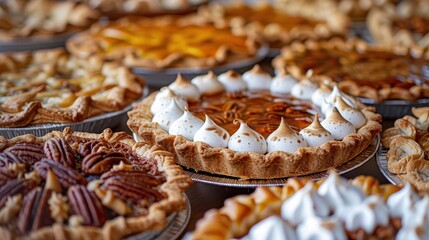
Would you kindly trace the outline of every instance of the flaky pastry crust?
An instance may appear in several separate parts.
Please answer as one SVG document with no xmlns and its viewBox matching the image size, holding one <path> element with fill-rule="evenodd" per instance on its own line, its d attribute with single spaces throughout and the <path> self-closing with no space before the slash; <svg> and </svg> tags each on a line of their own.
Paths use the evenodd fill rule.
<svg viewBox="0 0 429 240">
<path fill-rule="evenodd" d="M 361 110 L 367 120 L 366 124 L 358 130 L 356 134 L 349 135 L 341 141 L 331 141 L 317 147 L 304 147 L 293 153 L 278 151 L 266 154 L 261 154 L 250 152 L 235 152 L 227 148 L 213 148 L 202 142 L 187 141 L 183 136 L 179 136 L 170 135 L 165 131 L 159 128 L 157 124 L 152 122 L 152 115 L 150 108 L 157 93 L 153 93 L 142 101 L 134 105 L 133 111 L 128 112 L 129 117 L 128 125 L 133 132 L 137 135 L 139 139 L 154 145 L 161 145 L 168 151 L 174 153 L 178 164 L 196 171 L 201 171 L 246 179 L 270 179 L 304 175 L 327 170 L 332 167 L 336 167 L 348 161 L 356 156 L 366 148 L 374 139 L 381 130 L 381 116 L 375 113 L 373 108 L 363 107 Z"/>
<path fill-rule="evenodd" d="M 184 191 L 191 185 L 191 180 L 183 170 L 174 161 L 172 154 L 159 148 L 152 148 L 147 144 L 143 142 L 136 143 L 131 136 L 123 132 L 114 133 L 109 129 L 104 130 L 101 134 L 96 134 L 81 132 L 74 132 L 68 127 L 62 132 L 55 131 L 41 137 L 37 137 L 29 134 L 16 137 L 11 139 L 6 139 L 0 136 L 0 150 L 21 142 L 42 144 L 52 138 L 62 138 L 67 141 L 73 139 L 80 138 L 88 140 L 101 140 L 110 143 L 120 143 L 131 147 L 132 151 L 138 155 L 153 159 L 156 163 L 158 170 L 164 173 L 166 180 L 160 187 L 160 191 L 166 196 L 163 199 L 150 205 L 147 214 L 130 217 L 123 216 L 119 216 L 109 220 L 101 227 L 85 226 L 72 226 L 59 223 L 56 223 L 51 226 L 44 227 L 27 235 L 19 237 L 13 235 L 7 228 L 0 226 L 0 235 L 4 237 L 3 239 L 102 239 L 122 239 L 123 237 L 149 230 L 158 230 L 163 228 L 167 222 L 167 218 L 170 213 L 184 209 L 186 205 L 186 201 L 184 197 Z"/>
<path fill-rule="evenodd" d="M 82 121 L 93 116 L 122 109 L 142 96 L 145 83 L 142 78 L 132 73 L 128 68 L 116 63 L 105 63 L 95 57 L 85 60 L 72 57 L 61 49 L 55 49 L 31 52 L 15 53 L 7 53 L 0 55 L 0 76 L 3 80 L 0 84 L 0 127 L 20 127 L 32 124 L 55 123 L 73 123 Z"/>
</svg>

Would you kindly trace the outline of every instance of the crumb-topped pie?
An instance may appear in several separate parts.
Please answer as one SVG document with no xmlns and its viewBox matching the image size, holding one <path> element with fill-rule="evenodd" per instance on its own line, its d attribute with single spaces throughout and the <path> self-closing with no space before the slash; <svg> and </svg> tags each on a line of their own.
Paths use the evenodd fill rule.
<svg viewBox="0 0 429 240">
<path fill-rule="evenodd" d="M 266 2 L 262 1 L 262 3 L 250 5 L 243 3 L 239 3 L 224 5 L 214 2 L 205 7 L 201 7 L 198 12 L 200 16 L 213 22 L 218 26 L 228 26 L 232 29 L 234 33 L 250 35 L 268 41 L 271 48 L 278 49 L 295 40 L 318 39 L 324 39 L 340 35 L 345 35 L 348 27 L 348 18 L 334 9 L 336 8 L 321 8 L 316 11 L 310 13 L 305 7 L 301 6 L 300 7 L 288 6 L 284 8 L 278 8 Z"/>
<path fill-rule="evenodd" d="M 339 39 L 333 39 L 328 41 L 318 41 L 320 42 L 308 41 L 305 43 L 295 43 L 283 49 L 282 55 L 273 60 L 273 66 L 280 71 L 287 71 L 297 78 L 302 78 L 308 70 L 312 70 L 315 77 L 318 81 L 330 84 L 338 84 L 339 88 L 346 93 L 358 97 L 371 99 L 375 102 L 381 102 L 385 100 L 401 100 L 414 101 L 418 99 L 429 97 L 429 75 L 427 71 L 429 64 L 429 52 L 425 49 L 416 47 L 408 48 L 397 47 L 391 48 L 386 48 L 368 45 L 362 41 L 355 39 L 351 39 L 347 41 Z"/>
<path fill-rule="evenodd" d="M 258 187 L 252 194 L 237 196 L 226 200 L 222 208 L 208 211 L 203 218 L 197 223 L 196 228 L 189 239 L 195 240 L 212 239 L 225 239 L 266 240 L 270 239 L 289 240 L 308 240 L 313 239 L 334 240 L 357 239 L 374 239 L 423 240 L 429 238 L 429 195 L 424 195 L 415 191 L 410 184 L 399 187 L 390 184 L 382 185 L 373 177 L 365 176 L 359 176 L 349 181 L 332 172 L 327 178 L 317 182 L 301 179 L 291 179 L 282 187 Z"/>
<path fill-rule="evenodd" d="M 62 49 L 55 49 L 31 52 L 9 53 L 0 54 L 0 127 L 19 127 L 31 124 L 52 123 L 73 123 L 82 121 L 92 116 L 122 109 L 142 96 L 144 81 L 141 77 L 136 76 L 127 68 L 115 63 L 103 63 L 100 59 L 94 58 L 83 60 L 72 57 Z"/>
<path fill-rule="evenodd" d="M 190 169 L 246 179 L 267 179 L 303 175 L 322 171 L 341 165 L 356 156 L 370 144 L 381 129 L 380 123 L 381 117 L 353 98 L 341 92 L 335 87 L 331 89 L 324 87 L 320 88 L 308 79 L 298 81 L 286 74 L 280 74 L 273 79 L 257 65 L 253 69 L 241 75 L 233 71 L 226 72 L 218 76 L 212 73 L 195 77 L 191 82 L 179 75 L 175 82 L 137 103 L 129 114 L 128 125 L 139 138 L 151 144 L 158 144 L 175 155 L 179 164 Z M 323 114 L 319 117 L 315 110 L 316 105 L 320 107 Z"/>
<path fill-rule="evenodd" d="M 393 127 L 385 130 L 382 137 L 382 143 L 385 148 L 389 149 L 386 155 L 388 170 L 403 180 L 410 182 L 414 185 L 421 191 L 429 192 L 429 131 L 429 107 L 423 107 L 421 108 L 413 108 L 412 112 L 414 116 L 407 115 L 402 118 L 396 120 Z"/>
<path fill-rule="evenodd" d="M 42 137 L 36 137 L 32 135 L 24 135 L 8 140 L 0 137 L 0 236 L 4 239 L 88 239 L 118 239 L 147 230 L 162 229 L 165 225 L 169 214 L 184 208 L 186 204 L 183 193 L 190 184 L 190 179 L 174 161 L 172 154 L 156 148 L 150 149 L 146 143 L 136 143 L 127 133 L 113 133 L 109 128 L 100 134 L 92 134 L 72 131 L 67 127 L 63 132 L 52 132 Z"/>
<path fill-rule="evenodd" d="M 216 66 L 254 57 L 260 45 L 249 37 L 245 36 L 236 36 L 228 28 L 218 28 L 212 25 L 200 22 L 191 16 L 185 17 L 170 17 L 142 18 L 125 18 L 105 24 L 94 25 L 91 29 L 74 37 L 67 42 L 67 47 L 74 55 L 85 58 L 96 55 L 108 60 L 122 61 L 127 66 L 153 69 L 178 68 L 206 68 Z"/>
<path fill-rule="evenodd" d="M 407 46 L 418 45 L 421 47 L 429 47 L 429 1 L 425 0 L 409 0 L 403 1 L 397 5 L 389 5 L 382 8 L 373 9 L 368 16 L 367 23 L 372 36 L 377 44 L 390 46 L 403 45 Z"/>
<path fill-rule="evenodd" d="M 7 0 L 0 3 L 0 40 L 3 41 L 31 37 L 49 37 L 64 33 L 68 33 L 84 29 L 98 20 L 99 16 L 98 12 L 92 9 L 87 5 L 83 3 L 77 3 L 73 1 L 35 0 Z"/>
</svg>

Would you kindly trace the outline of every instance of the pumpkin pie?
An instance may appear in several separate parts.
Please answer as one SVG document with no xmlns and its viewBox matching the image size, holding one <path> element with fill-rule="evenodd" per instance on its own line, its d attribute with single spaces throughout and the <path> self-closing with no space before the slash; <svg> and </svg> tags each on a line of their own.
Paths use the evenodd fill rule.
<svg viewBox="0 0 429 240">
<path fill-rule="evenodd" d="M 178 165 L 174 164 L 171 154 L 159 148 L 150 149 L 147 144 L 134 142 L 130 136 L 123 132 L 114 134 L 109 128 L 100 134 L 74 132 L 68 128 L 62 132 L 52 132 L 42 137 L 36 137 L 32 135 L 24 135 L 9 139 L 0 138 L 1 147 L 0 160 L 0 178 L 2 182 L 0 189 L 0 235 L 5 239 L 82 239 L 90 236 L 95 239 L 118 239 L 148 230 L 159 230 L 165 226 L 169 214 L 182 209 L 187 205 L 183 193 L 190 184 L 190 179 Z"/>
<path fill-rule="evenodd" d="M 0 127 L 20 127 L 32 124 L 55 123 L 73 123 L 82 121 L 92 116 L 114 111 L 121 110 L 135 100 L 141 97 L 145 83 L 143 79 L 135 75 L 127 68 L 115 63 L 103 63 L 100 59 L 94 58 L 83 60 L 72 57 L 62 49 L 56 49 L 31 52 L 7 53 L 0 55 L 0 109 Z"/>
<path fill-rule="evenodd" d="M 196 69 L 207 68 L 255 57 L 260 45 L 250 37 L 234 35 L 228 28 L 218 28 L 210 24 L 198 21 L 193 16 L 183 17 L 174 17 L 168 16 L 153 18 L 125 18 L 105 24 L 96 24 L 89 30 L 74 37 L 67 42 L 67 48 L 72 54 L 81 58 L 86 58 L 95 55 L 107 60 L 114 60 L 123 62 L 126 66 L 157 70 L 168 68 L 179 68 Z"/>
<path fill-rule="evenodd" d="M 179 75 L 175 82 L 137 103 L 129 114 L 128 125 L 140 140 L 163 147 L 174 154 L 178 163 L 183 166 L 194 170 L 246 179 L 268 179 L 304 175 L 322 171 L 341 165 L 356 156 L 370 144 L 381 129 L 379 122 L 382 119 L 369 108 L 342 92 L 336 87 L 330 89 L 326 87 L 320 88 L 309 79 L 298 81 L 288 74 L 282 73 L 273 78 L 259 67 L 255 67 L 242 75 L 231 70 L 218 76 L 212 73 L 195 77 L 191 82 Z M 327 99 L 321 106 L 321 99 Z M 316 109 L 322 109 L 320 115 Z"/>
<path fill-rule="evenodd" d="M 351 39 L 347 41 L 339 39 L 332 39 L 327 41 L 296 43 L 284 48 L 282 55 L 273 60 L 273 66 L 280 71 L 287 71 L 297 78 L 302 78 L 308 70 L 312 70 L 315 77 L 321 82 L 328 84 L 338 84 L 339 88 L 346 93 L 354 96 L 373 100 L 375 102 L 382 102 L 386 100 L 398 100 L 415 101 L 420 99 L 429 97 L 429 85 L 428 76 L 426 68 L 429 63 L 429 52 L 425 49 L 415 47 L 405 48 L 401 47 L 387 48 L 379 46 L 371 46 L 362 41 L 355 39 Z"/>
<path fill-rule="evenodd" d="M 15 39 L 22 39 L 30 37 L 41 38 L 51 37 L 56 35 L 75 32 L 86 28 L 98 20 L 99 16 L 98 12 L 92 9 L 87 5 L 83 3 L 77 3 L 73 1 L 34 0 L 8 0 L 0 2 L 0 41 L 9 41 Z"/>
<path fill-rule="evenodd" d="M 348 181 L 332 172 L 327 178 L 316 182 L 304 179 L 290 179 L 283 187 L 258 187 L 252 194 L 236 196 L 226 200 L 223 207 L 206 212 L 203 218 L 197 222 L 195 231 L 188 238 L 194 240 L 207 239 L 288 239 L 397 239 L 401 240 L 412 239 L 427 239 L 429 235 L 428 224 L 429 195 L 417 191 L 409 184 L 399 187 L 390 184 L 382 185 L 373 177 L 365 176 L 359 176 Z"/>
<path fill-rule="evenodd" d="M 327 8 L 323 7 L 311 13 L 305 8 L 308 6 L 294 6 L 300 4 L 290 5 L 283 8 L 272 5 L 266 2 L 262 1 L 263 3 L 251 5 L 242 3 L 224 5 L 213 2 L 206 6 L 201 7 L 198 12 L 200 16 L 213 22 L 218 26 L 229 26 L 233 32 L 241 35 L 246 34 L 268 41 L 271 48 L 278 49 L 296 40 L 317 39 L 326 39 L 335 36 L 345 35 L 348 27 L 348 21 L 347 17 L 338 11 L 331 7 Z"/>
</svg>

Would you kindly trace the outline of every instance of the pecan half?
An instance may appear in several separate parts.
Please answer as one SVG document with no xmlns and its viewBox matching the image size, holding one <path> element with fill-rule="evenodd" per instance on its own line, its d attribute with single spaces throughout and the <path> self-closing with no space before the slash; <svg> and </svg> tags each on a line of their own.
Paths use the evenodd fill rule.
<svg viewBox="0 0 429 240">
<path fill-rule="evenodd" d="M 100 227 L 105 223 L 107 218 L 105 209 L 103 207 L 100 201 L 97 197 L 94 192 L 90 192 L 84 186 L 80 185 L 76 185 L 71 187 L 70 187 L 67 193 L 72 211 L 73 213 L 82 217 L 85 225 L 90 225 Z"/>
<path fill-rule="evenodd" d="M 47 157 L 60 163 L 68 167 L 74 168 L 75 166 L 74 154 L 72 149 L 64 139 L 60 138 L 52 138 L 47 141 L 46 141 L 43 149 Z"/>
<path fill-rule="evenodd" d="M 14 170 L 3 167 L 1 167 L 0 170 L 0 186 L 2 186 L 8 182 L 9 181 L 18 178 L 18 173 L 15 171 Z"/>
<path fill-rule="evenodd" d="M 44 179 L 48 178 L 47 177 L 47 173 L 49 168 L 54 172 L 58 179 L 61 184 L 62 187 L 69 188 L 70 186 L 80 184 L 85 185 L 87 184 L 87 180 L 78 172 L 76 170 L 69 167 L 63 165 L 53 160 L 49 159 L 42 159 L 41 161 L 37 162 L 34 166 L 35 171 Z"/>
<path fill-rule="evenodd" d="M 43 151 L 43 147 L 39 145 L 30 143 L 19 143 L 12 146 L 11 146 L 4 150 L 4 153 L 10 163 L 20 163 L 25 164 L 27 168 L 28 167 L 36 162 L 40 161 L 41 159 L 45 157 L 45 155 Z"/>
<path fill-rule="evenodd" d="M 23 204 L 19 213 L 17 222 L 17 226 L 21 233 L 27 233 L 31 231 L 34 231 L 43 227 L 52 225 L 54 221 L 51 217 L 48 201 L 52 194 L 52 190 L 48 189 L 42 190 L 39 186 L 27 194 L 24 198 Z"/>
<path fill-rule="evenodd" d="M 105 151 L 106 150 L 109 148 L 106 142 L 95 140 L 93 141 L 87 142 L 79 144 L 78 150 L 78 154 L 79 154 L 84 157 L 92 153 L 97 152 L 101 150 Z"/>
<path fill-rule="evenodd" d="M 103 182 L 101 187 L 109 190 L 114 191 L 116 196 L 124 200 L 129 201 L 136 203 L 144 199 L 153 202 L 159 201 L 165 197 L 159 190 L 160 185 L 165 182 L 165 177 L 161 176 L 155 176 L 148 174 L 144 171 L 134 169 L 132 170 L 112 170 L 102 175 L 100 178 Z"/>
<path fill-rule="evenodd" d="M 87 155 L 82 161 L 82 171 L 87 174 L 100 174 L 104 173 L 108 171 L 115 165 L 119 164 L 121 161 L 125 163 L 129 163 L 127 158 L 121 153 L 117 152 L 112 152 L 108 153 L 104 152 L 97 152 Z"/>
<path fill-rule="evenodd" d="M 3 185 L 0 189 L 0 209 L 4 205 L 6 201 L 8 196 L 13 196 L 17 194 L 22 194 L 24 195 L 37 186 L 37 182 L 31 179 L 16 179 L 8 181 L 4 186 Z"/>
</svg>

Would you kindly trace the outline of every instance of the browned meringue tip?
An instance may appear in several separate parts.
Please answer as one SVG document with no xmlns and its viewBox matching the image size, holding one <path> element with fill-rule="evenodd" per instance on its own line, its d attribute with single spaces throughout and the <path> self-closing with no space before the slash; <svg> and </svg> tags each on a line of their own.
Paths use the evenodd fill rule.
<svg viewBox="0 0 429 240">
<path fill-rule="evenodd" d="M 216 74 L 212 71 L 210 70 L 206 75 L 207 77 L 212 78 L 217 78 Z"/>
<path fill-rule="evenodd" d="M 263 70 L 261 66 L 258 64 L 257 64 L 249 71 L 255 74 L 258 74 L 263 75 L 268 74 L 267 72 Z"/>
<path fill-rule="evenodd" d="M 313 122 L 308 126 L 315 129 L 324 129 L 320 122 L 319 116 L 320 115 L 316 112 L 314 116 Z"/>
<path fill-rule="evenodd" d="M 345 102 L 341 96 L 337 96 L 335 99 L 335 103 L 338 103 L 340 109 L 343 110 L 352 109 L 352 107 Z"/>
<path fill-rule="evenodd" d="M 323 83 L 321 84 L 320 84 L 319 88 L 324 92 L 331 92 L 332 90 L 327 84 Z"/>
<path fill-rule="evenodd" d="M 233 70 L 230 70 L 225 73 L 226 76 L 231 78 L 234 79 L 238 79 L 240 76 L 241 75 L 237 72 Z"/>
<path fill-rule="evenodd" d="M 331 113 L 331 114 L 328 119 L 332 122 L 349 122 L 345 119 L 344 119 L 336 107 L 334 107 Z"/>
<path fill-rule="evenodd" d="M 295 132 L 287 123 L 284 119 L 283 117 L 282 117 L 278 128 L 274 131 L 281 135 L 295 134 Z"/>
<path fill-rule="evenodd" d="M 181 73 L 178 73 L 176 78 L 174 82 L 178 84 L 190 84 L 190 81 L 184 77 Z"/>
</svg>

